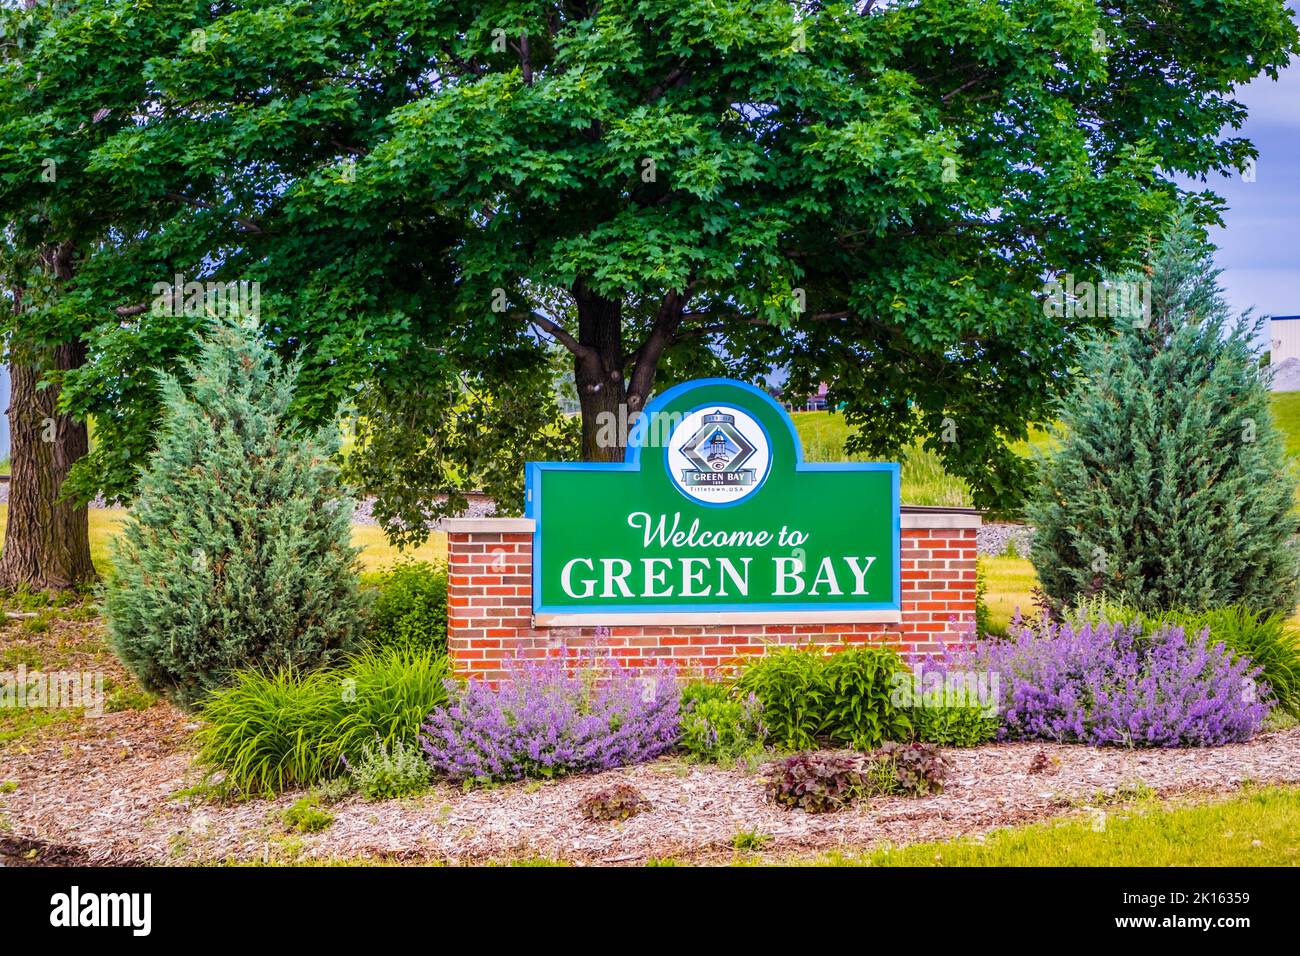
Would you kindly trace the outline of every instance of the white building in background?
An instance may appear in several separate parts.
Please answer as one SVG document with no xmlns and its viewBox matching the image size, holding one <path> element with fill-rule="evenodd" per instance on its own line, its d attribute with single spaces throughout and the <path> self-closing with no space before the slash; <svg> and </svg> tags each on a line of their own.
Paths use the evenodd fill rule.
<svg viewBox="0 0 1300 956">
<path fill-rule="evenodd" d="M 1269 320 L 1269 354 L 1272 376 L 1272 390 L 1280 392 L 1300 391 L 1300 314 L 1286 316 L 1271 316 Z"/>
<path fill-rule="evenodd" d="M 1270 349 L 1270 364 L 1277 365 L 1288 359 L 1300 359 L 1300 315 L 1289 315 L 1287 316 L 1271 316 L 1269 323 Z"/>
</svg>

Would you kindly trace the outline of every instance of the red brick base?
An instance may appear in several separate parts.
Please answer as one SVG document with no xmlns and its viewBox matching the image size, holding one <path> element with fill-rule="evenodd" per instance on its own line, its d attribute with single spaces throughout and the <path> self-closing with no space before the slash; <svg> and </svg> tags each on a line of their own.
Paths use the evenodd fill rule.
<svg viewBox="0 0 1300 956">
<path fill-rule="evenodd" d="M 905 654 L 932 654 L 970 634 L 974 624 L 977 515 L 971 512 L 904 509 L 901 534 L 901 623 L 728 624 L 720 613 L 719 623 L 676 625 L 670 615 L 653 625 L 535 627 L 531 609 L 532 523 L 523 519 L 461 519 L 445 522 L 448 535 L 448 650 L 457 674 L 495 681 L 505 676 L 505 667 L 512 658 L 539 658 L 569 651 L 600 649 L 635 667 L 671 661 L 680 672 L 706 675 L 732 668 L 744 657 L 763 653 L 769 645 L 805 645 L 886 644 Z"/>
</svg>

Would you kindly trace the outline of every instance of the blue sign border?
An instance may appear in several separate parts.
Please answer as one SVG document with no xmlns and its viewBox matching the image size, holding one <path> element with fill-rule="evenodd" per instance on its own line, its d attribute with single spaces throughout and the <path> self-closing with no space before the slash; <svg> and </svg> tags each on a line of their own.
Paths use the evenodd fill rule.
<svg viewBox="0 0 1300 956">
<path fill-rule="evenodd" d="M 532 614 L 614 615 L 627 614 L 673 614 L 779 612 L 796 613 L 813 611 L 831 614 L 838 611 L 901 611 L 901 547 L 900 464 L 895 462 L 850 462 L 810 463 L 804 461 L 801 441 L 790 416 L 768 393 L 745 382 L 721 378 L 708 378 L 688 381 L 668 389 L 649 403 L 628 436 L 624 462 L 528 462 L 525 466 L 525 517 L 534 521 L 532 566 Z M 642 450 L 654 415 L 683 393 L 709 386 L 727 386 L 744 390 L 768 403 L 780 416 L 789 430 L 795 457 L 795 472 L 838 471 L 889 472 L 891 476 L 893 593 L 896 600 L 889 602 L 837 603 L 832 605 L 812 603 L 776 603 L 570 606 L 566 605 L 540 605 L 542 554 L 541 475 L 545 471 L 627 472 L 640 470 Z"/>
</svg>

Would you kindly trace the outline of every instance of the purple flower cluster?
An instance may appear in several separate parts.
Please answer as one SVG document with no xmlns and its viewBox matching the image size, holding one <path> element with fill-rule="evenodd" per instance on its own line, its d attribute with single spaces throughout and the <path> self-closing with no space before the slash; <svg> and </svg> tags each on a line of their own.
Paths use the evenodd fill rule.
<svg viewBox="0 0 1300 956">
<path fill-rule="evenodd" d="M 515 663 L 511 677 L 496 688 L 475 679 L 429 716 L 420 741 L 431 765 L 454 780 L 484 782 L 602 770 L 652 759 L 671 748 L 679 736 L 679 691 L 673 671 L 663 667 L 632 672 L 612 660 L 571 673 L 571 665 L 560 659 Z"/>
<path fill-rule="evenodd" d="M 1139 627 L 1105 623 L 1015 628 L 1007 640 L 986 640 L 951 655 L 946 666 L 986 671 L 999 676 L 1002 739 L 1039 739 L 1090 744 L 1157 747 L 1212 746 L 1247 740 L 1256 733 L 1269 711 L 1265 687 L 1255 685 L 1261 670 L 1242 658 L 1234 660 L 1221 643 L 1210 644 L 1208 629 L 1190 638 L 1178 627 L 1162 627 L 1143 636 Z"/>
</svg>

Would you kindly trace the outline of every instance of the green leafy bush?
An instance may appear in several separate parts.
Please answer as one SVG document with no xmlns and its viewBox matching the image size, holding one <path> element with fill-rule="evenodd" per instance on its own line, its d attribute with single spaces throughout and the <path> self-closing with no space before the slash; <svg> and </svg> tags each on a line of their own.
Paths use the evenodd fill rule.
<svg viewBox="0 0 1300 956">
<path fill-rule="evenodd" d="M 736 685 L 740 693 L 754 695 L 761 703 L 768 740 L 786 749 L 795 750 L 813 747 L 824 728 L 826 688 L 823 653 L 814 647 L 774 649 L 750 663 L 740 674 Z"/>
<path fill-rule="evenodd" d="M 741 674 L 736 684 L 741 694 L 753 694 L 760 703 L 769 741 L 792 750 L 809 748 L 822 739 L 859 748 L 871 748 L 886 740 L 907 740 L 912 731 L 908 714 L 891 701 L 895 676 L 907 670 L 898 655 L 888 648 L 850 647 L 829 656 L 817 648 L 783 648 L 756 659 Z"/>
<path fill-rule="evenodd" d="M 1082 596 L 1100 595 L 1152 613 L 1170 607 L 1205 609 L 1242 602 L 1256 611 L 1291 613 L 1296 605 L 1300 560 L 1294 538 L 1294 480 L 1282 435 L 1272 419 L 1266 375 L 1259 370 L 1254 344 L 1256 328 L 1244 320 L 1233 322 L 1217 282 L 1212 250 L 1186 212 L 1172 226 L 1153 257 L 1151 320 L 1144 329 L 1127 322 L 1083 350 L 1075 391 L 1060 405 L 1060 447 L 1046 462 L 1025 515 L 1035 528 L 1030 555 L 1047 597 L 1066 607 Z"/>
<path fill-rule="evenodd" d="M 733 694 L 730 686 L 724 683 L 701 680 L 692 680 L 682 686 L 680 694 L 680 706 L 683 711 L 690 709 L 698 703 L 709 701 L 726 701 L 732 699 Z"/>
<path fill-rule="evenodd" d="M 358 760 L 377 737 L 386 745 L 416 742 L 423 721 L 432 710 L 447 701 L 448 659 L 428 653 L 390 650 L 362 653 L 338 669 L 299 674 L 286 670 L 271 672 L 252 670 L 239 673 L 233 686 L 209 696 L 199 711 L 206 724 L 199 730 L 199 762 L 212 775 L 221 775 L 224 786 L 237 793 L 272 793 L 325 780 L 344 772 L 343 759 Z"/>
<path fill-rule="evenodd" d="M 445 566 L 424 562 L 404 561 L 377 577 L 376 594 L 368 622 L 367 639 L 376 646 L 428 650 L 445 653 L 447 637 L 447 574 Z"/>
<path fill-rule="evenodd" d="M 910 711 L 914 741 L 944 746 L 963 747 L 977 746 L 994 740 L 1000 725 L 1000 718 L 995 711 L 991 716 L 982 705 L 961 706 L 917 707 Z"/>
<path fill-rule="evenodd" d="M 1263 670 L 1258 680 L 1268 688 L 1268 696 L 1273 699 L 1277 707 L 1294 717 L 1300 718 L 1300 638 L 1282 613 L 1257 613 L 1245 604 L 1240 603 L 1204 611 L 1175 610 L 1145 613 L 1130 605 L 1094 598 L 1079 602 L 1071 615 L 1077 620 L 1095 624 L 1107 623 L 1140 624 L 1143 634 L 1151 634 L 1166 626 L 1179 626 L 1190 639 L 1208 627 L 1211 645 L 1221 642 L 1234 657 L 1244 657 Z"/>
<path fill-rule="evenodd" d="M 315 435 L 301 435 L 289 414 L 297 370 L 282 367 L 273 352 L 247 327 L 224 321 L 211 325 L 196 363 L 184 365 L 188 386 L 172 375 L 160 375 L 164 410 L 156 448 L 141 475 L 137 498 L 126 525 L 113 542 L 113 568 L 104 600 L 110 640 L 117 654 L 146 688 L 189 710 L 243 667 L 304 670 L 326 664 L 349 646 L 360 631 L 362 611 L 350 538 L 352 503 L 340 489 L 332 460 L 336 441 L 328 427 Z"/>
<path fill-rule="evenodd" d="M 825 712 L 823 723 L 824 732 L 831 741 L 859 749 L 874 748 L 889 740 L 906 740 L 912 735 L 908 712 L 894 705 L 892 699 L 896 683 L 895 676 L 908 673 L 907 667 L 893 650 L 879 647 L 852 647 L 826 657 L 823 670 L 827 691 L 823 697 Z"/>
<path fill-rule="evenodd" d="M 431 777 L 431 768 L 416 744 L 408 748 L 402 739 L 395 739 L 390 746 L 377 735 L 374 743 L 363 745 L 360 759 L 350 762 L 343 758 L 355 787 L 369 800 L 393 799 L 420 793 L 428 787 Z"/>
<path fill-rule="evenodd" d="M 681 734 L 678 745 L 690 758 L 704 762 L 726 763 L 738 760 L 761 749 L 766 733 L 761 714 L 762 708 L 756 695 L 750 694 L 741 699 L 732 698 L 724 685 L 697 683 L 690 684 L 682 691 Z"/>
</svg>

